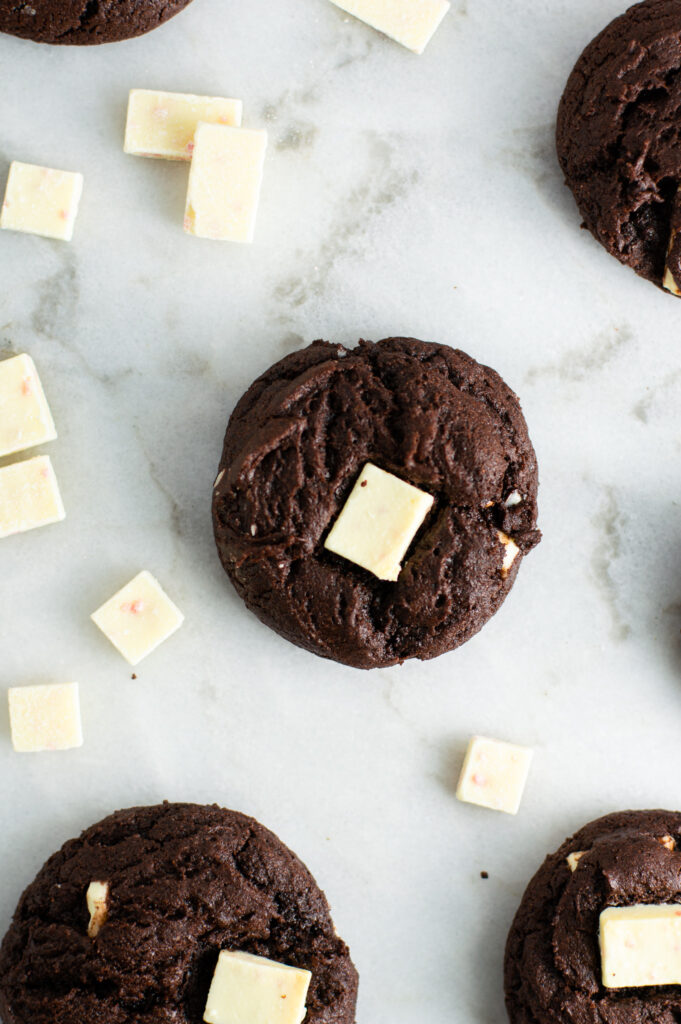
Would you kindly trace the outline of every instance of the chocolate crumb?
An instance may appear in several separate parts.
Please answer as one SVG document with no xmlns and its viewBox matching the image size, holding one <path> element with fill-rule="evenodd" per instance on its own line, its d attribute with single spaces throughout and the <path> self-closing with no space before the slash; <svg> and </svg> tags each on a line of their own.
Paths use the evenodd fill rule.
<svg viewBox="0 0 681 1024">
<path fill-rule="evenodd" d="M 136 674 L 137 673 L 133 673 L 131 677 L 132 680 L 136 680 L 138 678 Z"/>
<path fill-rule="evenodd" d="M 488 872 L 484 870 L 480 872 L 480 875 L 481 879 L 486 879 L 490 878 Z"/>
</svg>

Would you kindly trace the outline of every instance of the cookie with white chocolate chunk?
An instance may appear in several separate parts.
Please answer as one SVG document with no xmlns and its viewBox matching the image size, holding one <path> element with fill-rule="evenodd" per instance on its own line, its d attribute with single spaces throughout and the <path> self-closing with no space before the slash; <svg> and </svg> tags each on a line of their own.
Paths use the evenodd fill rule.
<svg viewBox="0 0 681 1024">
<path fill-rule="evenodd" d="M 386 667 L 410 658 L 431 659 L 466 642 L 498 609 L 512 587 L 523 557 L 537 544 L 537 462 L 517 398 L 495 372 L 451 347 L 405 338 L 390 338 L 375 344 L 363 341 L 355 349 L 320 341 L 283 359 L 259 378 L 244 395 L 230 418 L 214 492 L 214 530 L 220 558 L 238 593 L 261 620 L 290 641 L 318 655 L 358 668 Z"/>
<path fill-rule="evenodd" d="M 588 824 L 548 857 L 527 888 L 509 934 L 505 963 L 506 1003 L 511 1024 L 592 1024 L 596 1021 L 638 1024 L 643 1021 L 669 1022 L 681 1019 L 681 812 L 654 810 L 617 812 Z"/>
<path fill-rule="evenodd" d="M 559 108 L 557 124 L 557 152 L 567 185 L 572 190 L 585 226 L 610 253 L 641 276 L 677 295 L 680 281 L 674 284 L 681 254 L 673 249 L 678 224 L 674 201 L 681 179 L 681 154 L 678 111 L 681 106 L 681 0 L 643 0 L 615 19 L 586 47 L 569 78 Z"/>
<path fill-rule="evenodd" d="M 354 1022 L 358 979 L 347 948 L 335 932 L 326 899 L 301 861 L 274 835 L 251 818 L 214 806 L 167 804 L 118 811 L 69 842 L 50 858 L 22 897 L 0 951 L 0 1019 L 5 1024 L 151 1024 L 242 1024 L 349 1024 Z"/>
</svg>

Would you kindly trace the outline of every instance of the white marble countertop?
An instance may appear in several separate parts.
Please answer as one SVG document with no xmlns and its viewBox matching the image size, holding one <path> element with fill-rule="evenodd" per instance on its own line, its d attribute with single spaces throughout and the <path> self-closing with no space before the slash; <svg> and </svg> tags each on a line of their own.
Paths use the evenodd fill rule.
<svg viewBox="0 0 681 1024">
<path fill-rule="evenodd" d="M 78 679 L 87 741 L 80 751 L 20 756 L 11 751 L 5 703 L 0 702 L 0 931 L 4 931 L 22 888 L 61 841 L 117 807 L 169 799 L 219 802 L 254 814 L 300 854 L 324 887 L 361 974 L 359 1024 L 499 1024 L 503 1016 L 501 966 L 505 934 L 525 884 L 547 851 L 592 816 L 628 806 L 681 806 L 681 537 L 679 465 L 681 446 L 680 305 L 611 260 L 584 231 L 553 157 L 553 119 L 565 79 L 583 45 L 624 6 L 623 0 L 458 0 L 423 57 L 414 56 L 322 0 L 196 0 L 182 15 L 145 39 L 94 49 L 48 48 L 0 36 L 0 180 L 11 158 L 82 171 L 85 191 L 72 245 L 4 232 L 0 238 L 0 354 L 29 351 L 39 367 L 60 434 L 50 449 L 68 511 L 65 523 L 0 542 L 0 686 Z M 213 546 L 209 500 L 227 418 L 238 396 L 269 363 L 316 337 L 347 342 L 405 333 L 456 345 L 495 367 L 520 395 L 540 461 L 543 543 L 527 560 L 506 606 L 476 639 L 438 661 L 365 674 L 316 659 L 281 640 L 245 611 L 220 568 Z M 133 86 L 242 96 L 247 126 L 269 128 L 271 142 L 255 246 L 243 247 L 186 238 L 181 227 L 187 167 L 123 156 L 122 141 L 127 92 Z M 89 620 L 89 613 L 144 566 L 152 571 L 187 615 L 184 628 L 137 669 L 138 680 Z M 535 747 L 536 756 L 521 813 L 513 819 L 456 802 L 454 788 L 467 737 L 476 731 Z"/>
</svg>

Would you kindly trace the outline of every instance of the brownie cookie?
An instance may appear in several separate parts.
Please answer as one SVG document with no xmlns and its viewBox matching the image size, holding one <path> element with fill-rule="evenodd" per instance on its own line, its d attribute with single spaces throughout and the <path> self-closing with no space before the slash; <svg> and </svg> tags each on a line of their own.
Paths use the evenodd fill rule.
<svg viewBox="0 0 681 1024">
<path fill-rule="evenodd" d="M 587 228 L 611 254 L 645 278 L 661 287 L 665 273 L 665 258 L 670 244 L 674 202 L 681 179 L 681 122 L 677 113 L 681 107 L 681 0 L 645 0 L 614 20 L 585 50 L 569 78 L 558 112 L 557 147 L 559 161 Z"/>
<path fill-rule="evenodd" d="M 606 908 L 646 904 L 681 903 L 681 813 L 658 810 L 614 813 L 587 825 L 548 858 L 528 886 L 510 932 L 506 949 L 505 982 L 507 1008 L 512 1024 L 640 1024 L 644 1021 L 671 1024 L 681 1019 L 681 986 L 608 989 L 602 985 L 599 945 L 599 917 Z"/>
<path fill-rule="evenodd" d="M 495 613 L 512 587 L 522 556 L 537 543 L 537 464 L 518 399 L 495 372 L 447 346 L 393 337 L 375 344 L 363 341 L 354 350 L 320 341 L 279 361 L 250 387 L 233 412 L 227 430 L 213 501 L 215 537 L 221 561 L 240 596 L 261 620 L 292 642 L 316 654 L 359 668 L 387 667 L 413 657 L 429 659 L 457 647 L 472 636 Z M 364 466 L 369 462 L 435 498 L 432 507 L 404 558 L 397 582 L 388 582 L 347 559 L 325 549 L 324 544 Z"/>
<path fill-rule="evenodd" d="M 0 31 L 38 42 L 54 44 L 95 44 L 119 41 L 151 31 L 186 7 L 192 0 L 32 0 L 28 2 L 16 0 L 0 0 Z"/>
<path fill-rule="evenodd" d="M 48 861 L 22 897 L 0 951 L 0 1019 L 11 1024 L 201 1024 L 213 973 L 220 950 L 239 950 L 312 971 L 305 1024 L 353 1024 L 358 980 L 346 946 L 336 935 L 326 899 L 303 863 L 270 832 L 251 818 L 218 807 L 167 803 L 117 812 L 70 841 Z M 105 881 L 109 888 L 108 909 L 94 936 L 89 934 L 86 894 L 92 881 Z"/>
</svg>

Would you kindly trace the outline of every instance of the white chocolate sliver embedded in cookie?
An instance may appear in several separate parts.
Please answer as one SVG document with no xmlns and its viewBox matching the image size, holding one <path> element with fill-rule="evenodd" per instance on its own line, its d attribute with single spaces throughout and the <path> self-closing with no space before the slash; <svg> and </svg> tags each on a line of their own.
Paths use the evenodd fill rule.
<svg viewBox="0 0 681 1024">
<path fill-rule="evenodd" d="M 452 5 L 448 0 L 331 0 L 334 4 L 346 12 L 356 17 L 418 54 L 422 53 Z"/>
<path fill-rule="evenodd" d="M 570 869 L 573 873 L 575 872 L 581 859 L 584 855 L 584 851 L 580 851 L 578 852 L 574 852 L 569 854 L 566 859 L 568 865 Z"/>
<path fill-rule="evenodd" d="M 0 216 L 0 228 L 24 232 L 66 241 L 71 241 L 83 186 L 83 176 L 80 174 L 16 162 L 12 162 L 10 169 L 5 196 Z"/>
<path fill-rule="evenodd" d="M 34 364 L 30 356 L 24 354 L 0 361 L 0 458 L 56 439 L 57 435 L 53 419 Z"/>
<path fill-rule="evenodd" d="M 94 622 L 131 665 L 136 665 L 156 648 L 181 626 L 184 616 L 164 592 L 159 584 L 149 572 L 143 571 L 96 611 L 91 617 Z"/>
<path fill-rule="evenodd" d="M 40 456 L 13 464 L 0 469 L 0 538 L 23 532 L 60 521 L 65 518 L 65 513 L 51 461 L 48 456 Z"/>
<path fill-rule="evenodd" d="M 514 540 L 501 531 L 497 532 L 499 541 L 504 547 L 504 555 L 501 570 L 502 577 L 507 577 L 517 557 L 520 553 L 520 549 Z"/>
<path fill-rule="evenodd" d="M 324 544 L 326 549 L 370 571 L 381 580 L 396 581 L 400 573 L 402 560 L 433 504 L 434 497 L 368 462 L 364 467 Z"/>
<path fill-rule="evenodd" d="M 91 882 L 86 893 L 86 902 L 90 918 L 87 934 L 90 938 L 94 938 L 98 935 L 108 916 L 109 894 L 109 886 L 108 882 Z"/>
<path fill-rule="evenodd" d="M 663 282 L 664 289 L 677 296 L 681 296 L 681 290 L 677 284 L 675 279 L 670 269 L 666 267 Z"/>
<path fill-rule="evenodd" d="M 267 133 L 200 122 L 195 133 L 195 143 L 189 178 L 184 226 L 186 232 L 202 238 L 249 243 L 253 241 L 267 145 Z"/>
<path fill-rule="evenodd" d="M 242 120 L 242 101 L 234 99 L 138 89 L 132 89 L 129 96 L 124 151 L 129 154 L 147 157 L 185 161 L 191 160 L 194 147 L 194 136 L 199 122 L 211 123 L 239 127 Z"/>
<path fill-rule="evenodd" d="M 302 1024 L 306 1014 L 305 1001 L 312 976 L 309 971 L 280 964 L 268 959 L 241 952 L 222 951 L 219 955 L 204 1014 L 204 1021 L 208 1024 Z"/>
<path fill-rule="evenodd" d="M 626 988 L 681 984 L 681 905 L 639 905 L 611 907 L 601 913 L 599 935 L 602 966 L 602 983 L 607 988 Z"/>
<path fill-rule="evenodd" d="M 531 749 L 475 735 L 470 741 L 458 783 L 456 795 L 459 800 L 514 815 L 518 812 L 528 775 L 533 753 Z"/>
<path fill-rule="evenodd" d="M 18 752 L 35 752 L 65 750 L 80 747 L 83 742 L 80 711 L 78 683 L 42 685 L 9 688 L 8 695 L 11 733 L 14 750 Z"/>
</svg>

